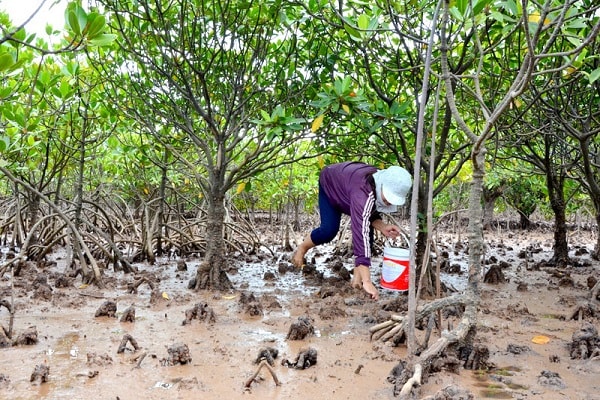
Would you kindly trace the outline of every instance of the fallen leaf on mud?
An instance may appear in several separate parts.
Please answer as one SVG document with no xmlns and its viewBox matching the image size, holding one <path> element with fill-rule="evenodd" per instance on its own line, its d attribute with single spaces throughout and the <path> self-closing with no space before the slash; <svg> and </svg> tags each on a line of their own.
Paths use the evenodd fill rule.
<svg viewBox="0 0 600 400">
<path fill-rule="evenodd" d="M 235 299 L 236 297 L 236 295 L 230 295 L 228 296 L 222 296 L 222 298 L 228 300 Z"/>
<path fill-rule="evenodd" d="M 84 289 L 88 287 L 90 285 L 86 284 L 83 284 L 79 286 L 79 289 Z"/>
<path fill-rule="evenodd" d="M 174 384 L 162 382 L 155 382 L 157 383 L 153 386 L 156 388 L 170 389 L 173 385 Z"/>
<path fill-rule="evenodd" d="M 169 295 L 165 292 L 163 292 L 162 295 L 163 298 L 167 300 L 171 300 L 169 298 Z"/>
<path fill-rule="evenodd" d="M 549 343 L 550 339 L 546 336 L 541 335 L 537 335 L 532 338 L 532 342 L 538 344 L 545 344 Z"/>
</svg>

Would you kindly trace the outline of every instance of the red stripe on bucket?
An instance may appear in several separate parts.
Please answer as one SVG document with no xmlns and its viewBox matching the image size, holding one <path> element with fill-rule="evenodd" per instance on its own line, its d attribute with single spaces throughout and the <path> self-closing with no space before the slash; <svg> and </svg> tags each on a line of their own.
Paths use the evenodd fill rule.
<svg viewBox="0 0 600 400">
<path fill-rule="evenodd" d="M 390 290 L 405 291 L 409 289 L 409 254 L 408 250 L 391 248 L 392 249 L 384 249 L 384 255 L 382 265 L 382 273 L 380 283 L 382 287 Z"/>
</svg>

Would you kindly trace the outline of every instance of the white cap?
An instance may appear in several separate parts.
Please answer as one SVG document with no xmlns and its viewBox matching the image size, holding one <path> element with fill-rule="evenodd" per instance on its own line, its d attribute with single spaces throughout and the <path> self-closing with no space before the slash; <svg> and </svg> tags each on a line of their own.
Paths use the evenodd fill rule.
<svg viewBox="0 0 600 400">
<path fill-rule="evenodd" d="M 400 206 L 404 204 L 408 193 L 412 187 L 412 178 L 408 171 L 401 167 L 397 166 L 392 166 L 386 169 L 378 171 L 373 174 L 378 198 L 382 204 L 382 194 L 391 206 L 382 206 L 381 204 L 377 207 L 378 211 L 385 212 L 392 212 L 396 211 L 396 206 Z"/>
</svg>

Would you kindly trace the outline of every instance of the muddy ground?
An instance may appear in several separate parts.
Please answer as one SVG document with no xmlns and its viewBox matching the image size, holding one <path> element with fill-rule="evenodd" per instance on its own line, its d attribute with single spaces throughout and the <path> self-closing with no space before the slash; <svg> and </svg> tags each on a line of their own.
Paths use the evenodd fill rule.
<svg viewBox="0 0 600 400">
<path fill-rule="evenodd" d="M 339 279 L 339 261 L 330 259 L 331 247 L 324 247 L 307 255 L 314 258 L 318 273 L 339 283 L 323 286 L 323 281 L 292 268 L 288 261 L 292 253 L 266 252 L 250 256 L 232 255 L 228 274 L 236 289 L 230 292 L 193 292 L 186 288 L 199 260 L 162 259 L 154 265 L 135 265 L 148 280 L 136 287 L 134 276 L 105 270 L 107 289 L 81 285 L 79 279 L 64 282 L 61 251 L 56 252 L 45 267 L 29 263 L 13 281 L 6 274 L 0 282 L 0 300 L 11 301 L 10 288 L 13 283 L 16 309 L 13 340 L 20 336 L 24 344 L 0 349 L 0 399 L 10 399 L 393 399 L 393 385 L 386 380 L 393 367 L 405 357 L 406 347 L 370 339 L 369 327 L 399 313 L 390 306 L 404 303 L 406 294 L 382 289 L 377 303 Z M 600 360 L 571 358 L 570 342 L 583 323 L 569 318 L 579 303 L 589 298 L 589 279 L 599 279 L 599 263 L 589 258 L 594 239 L 589 231 L 570 232 L 571 254 L 578 263 L 564 272 L 536 264 L 552 256 L 552 231 L 501 231 L 487 232 L 488 258 L 500 264 L 506 281 L 483 285 L 477 339 L 489 349 L 490 371 L 474 370 L 443 371 L 430 378 L 419 388 L 417 398 L 432 396 L 449 384 L 465 388 L 474 398 L 557 399 L 600 399 Z M 458 235 L 446 234 L 438 239 L 449 256 L 449 271 L 443 274 L 443 282 L 459 291 L 465 286 L 466 246 L 456 246 Z M 6 308 L 0 308 L 0 324 L 7 328 L 10 316 Z M 372 269 L 373 280 L 379 282 L 381 258 L 377 258 Z M 599 328 L 598 316 L 584 315 L 584 319 Z M 273 361 L 272 376 L 266 365 L 251 379 L 266 361 Z M 350 269 L 348 258 L 341 267 Z"/>
</svg>

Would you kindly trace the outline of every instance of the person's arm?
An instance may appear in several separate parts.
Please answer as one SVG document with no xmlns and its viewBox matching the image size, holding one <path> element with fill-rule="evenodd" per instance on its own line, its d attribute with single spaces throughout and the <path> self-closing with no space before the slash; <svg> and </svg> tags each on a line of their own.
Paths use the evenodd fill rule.
<svg viewBox="0 0 600 400">
<path fill-rule="evenodd" d="M 374 205 L 374 195 L 371 193 L 364 196 L 364 198 L 357 196 L 352 204 L 351 213 L 351 224 L 353 243 L 353 247 L 355 258 L 355 266 L 353 272 L 352 287 L 361 288 L 374 300 L 379 300 L 379 295 L 378 290 L 371 281 L 371 248 L 369 234 L 372 224 L 371 216 Z"/>
<path fill-rule="evenodd" d="M 370 217 L 375 201 L 372 193 L 366 193 L 358 190 L 353 196 L 351 200 L 350 210 L 351 228 L 352 234 L 353 250 L 355 258 L 355 266 L 363 265 L 369 267 L 371 264 L 371 247 L 369 235 L 371 227 L 371 221 Z"/>
</svg>

